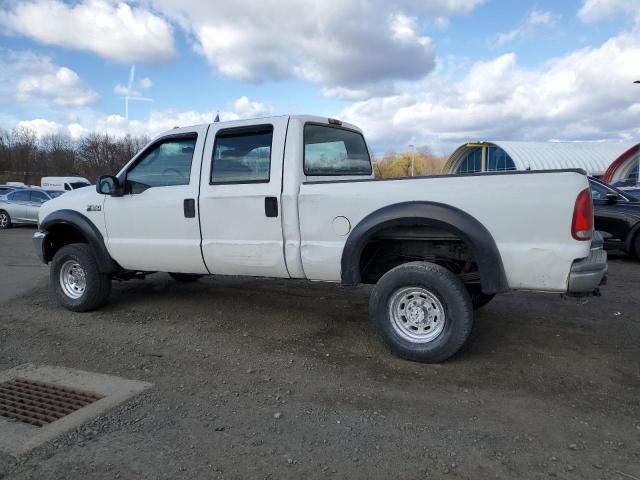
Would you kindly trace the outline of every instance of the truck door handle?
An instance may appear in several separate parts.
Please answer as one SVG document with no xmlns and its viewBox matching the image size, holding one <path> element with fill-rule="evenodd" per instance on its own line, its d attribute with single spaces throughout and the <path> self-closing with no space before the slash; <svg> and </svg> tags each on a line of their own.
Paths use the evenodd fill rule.
<svg viewBox="0 0 640 480">
<path fill-rule="evenodd" d="M 265 200 L 265 213 L 266 217 L 278 217 L 278 201 L 276 197 L 266 197 Z"/>
<path fill-rule="evenodd" d="M 183 205 L 184 213 L 185 218 L 195 218 L 196 214 L 195 209 L 195 200 L 193 199 L 184 199 Z"/>
</svg>

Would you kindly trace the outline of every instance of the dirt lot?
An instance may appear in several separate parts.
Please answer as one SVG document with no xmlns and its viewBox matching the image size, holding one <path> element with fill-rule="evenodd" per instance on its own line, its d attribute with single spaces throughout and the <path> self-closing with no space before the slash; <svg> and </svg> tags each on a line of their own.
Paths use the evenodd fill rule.
<svg viewBox="0 0 640 480">
<path fill-rule="evenodd" d="M 179 285 L 163 274 L 116 285 L 107 308 L 90 314 L 74 314 L 60 309 L 49 299 L 43 270 L 25 295 L 0 304 L 0 371 L 26 362 L 65 366 L 152 382 L 155 386 L 129 403 L 17 461 L 0 457 L 0 475 L 10 479 L 341 478 L 495 478 L 640 479 L 640 264 L 621 258 L 613 259 L 604 296 L 582 305 L 551 295 L 515 293 L 497 298 L 477 315 L 472 338 L 462 353 L 443 365 L 422 365 L 393 358 L 367 328 L 367 291 L 320 284 L 229 278 L 207 279 L 191 285 Z M 29 228 L 0 232 L 0 288 L 7 288 L 8 264 L 34 264 Z"/>
</svg>

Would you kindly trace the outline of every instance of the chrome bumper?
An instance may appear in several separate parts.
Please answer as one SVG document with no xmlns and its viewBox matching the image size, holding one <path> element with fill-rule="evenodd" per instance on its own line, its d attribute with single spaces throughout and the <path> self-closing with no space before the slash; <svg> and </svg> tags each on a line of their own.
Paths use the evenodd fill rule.
<svg viewBox="0 0 640 480">
<path fill-rule="evenodd" d="M 37 231 L 33 236 L 33 241 L 35 250 L 38 257 L 43 263 L 47 263 L 44 250 L 44 243 L 47 235 L 45 232 Z"/>
<path fill-rule="evenodd" d="M 599 286 L 603 281 L 608 270 L 607 259 L 607 254 L 603 249 L 603 243 L 601 234 L 595 231 L 589 256 L 584 259 L 575 261 L 572 265 L 569 276 L 568 287 L 568 293 L 573 294 L 588 294 L 596 292 Z"/>
</svg>

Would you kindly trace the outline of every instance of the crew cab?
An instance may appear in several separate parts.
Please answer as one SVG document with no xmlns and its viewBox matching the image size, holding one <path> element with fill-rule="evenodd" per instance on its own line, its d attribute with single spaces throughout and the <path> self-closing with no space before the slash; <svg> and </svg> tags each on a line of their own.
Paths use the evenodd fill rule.
<svg viewBox="0 0 640 480">
<path fill-rule="evenodd" d="M 528 290 L 586 295 L 596 292 L 607 269 L 606 253 L 596 246 L 592 250 L 593 208 L 587 177 L 581 170 L 508 172 L 375 180 L 368 148 L 360 129 L 338 120 L 309 116 L 282 116 L 177 128 L 155 138 L 116 175 L 99 177 L 95 190 L 87 188 L 72 191 L 41 206 L 38 232 L 34 235 L 35 247 L 43 261 L 51 264 L 51 283 L 59 303 L 72 311 L 94 310 L 107 300 L 113 279 L 125 279 L 155 272 L 169 272 L 176 281 L 194 281 L 204 275 L 229 275 L 286 278 L 373 285 L 369 306 L 371 323 L 393 352 L 410 360 L 439 363 L 459 351 L 471 332 L 474 311 L 503 291 Z"/>
</svg>

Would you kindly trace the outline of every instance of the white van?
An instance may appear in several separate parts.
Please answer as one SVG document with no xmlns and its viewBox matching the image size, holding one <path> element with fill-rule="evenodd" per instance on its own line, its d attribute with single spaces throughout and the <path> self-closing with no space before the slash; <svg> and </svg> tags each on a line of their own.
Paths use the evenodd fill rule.
<svg viewBox="0 0 640 480">
<path fill-rule="evenodd" d="M 68 191 L 92 185 L 86 178 L 80 177 L 41 177 L 41 188 L 47 190 L 53 190 Z"/>
</svg>

